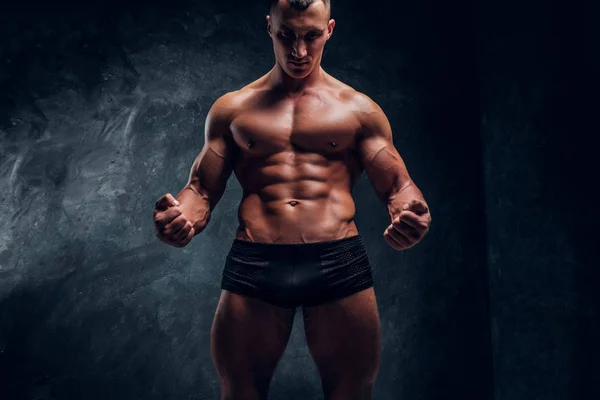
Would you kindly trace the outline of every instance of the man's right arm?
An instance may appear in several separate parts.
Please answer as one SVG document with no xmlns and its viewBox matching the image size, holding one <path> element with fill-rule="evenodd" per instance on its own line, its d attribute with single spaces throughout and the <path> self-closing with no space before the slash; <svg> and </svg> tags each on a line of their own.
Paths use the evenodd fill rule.
<svg viewBox="0 0 600 400">
<path fill-rule="evenodd" d="M 219 98 L 212 106 L 207 115 L 205 126 L 205 142 L 203 148 L 191 167 L 188 182 L 175 198 L 180 202 L 179 206 L 185 216 L 193 225 L 196 234 L 204 230 L 210 219 L 212 211 L 222 196 L 234 165 L 235 144 L 232 138 L 230 127 L 232 116 L 232 108 L 230 104 L 232 93 L 228 93 Z"/>
</svg>

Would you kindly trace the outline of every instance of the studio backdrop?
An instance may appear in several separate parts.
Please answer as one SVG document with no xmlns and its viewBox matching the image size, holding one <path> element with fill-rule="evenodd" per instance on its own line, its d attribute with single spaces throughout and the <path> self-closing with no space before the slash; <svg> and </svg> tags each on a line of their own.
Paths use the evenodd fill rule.
<svg viewBox="0 0 600 400">
<path fill-rule="evenodd" d="M 217 98 L 262 76 L 274 65 L 273 46 L 266 30 L 267 1 L 191 1 L 146 2 L 114 1 L 69 5 L 23 1 L 0 7 L 0 400 L 218 399 L 220 385 L 209 354 L 210 329 L 220 291 L 221 272 L 236 229 L 241 187 L 233 175 L 206 229 L 182 250 L 165 245 L 155 237 L 152 216 L 155 201 L 166 192 L 176 194 L 185 185 L 191 165 L 203 146 L 206 113 Z M 598 398 L 598 275 L 592 261 L 592 210 L 582 177 L 592 168 L 593 150 L 581 140 L 599 127 L 586 94 L 599 90 L 597 57 L 592 42 L 591 12 L 533 1 L 517 7 L 517 1 L 332 1 L 332 17 L 337 20 L 334 34 L 326 46 L 322 66 L 327 72 L 377 101 L 389 118 L 397 148 L 429 204 L 434 221 L 427 237 L 414 248 L 398 253 L 387 245 L 382 236 L 390 218 L 364 173 L 354 189 L 357 225 L 371 260 L 382 325 L 383 353 L 373 399 L 561 400 Z M 296 315 L 292 336 L 271 384 L 271 399 L 322 399 L 319 376 L 306 346 L 301 317 Z"/>
</svg>

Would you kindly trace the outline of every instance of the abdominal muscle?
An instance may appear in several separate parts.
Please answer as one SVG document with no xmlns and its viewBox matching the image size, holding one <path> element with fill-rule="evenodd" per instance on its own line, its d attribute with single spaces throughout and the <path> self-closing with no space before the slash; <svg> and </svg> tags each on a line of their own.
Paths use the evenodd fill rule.
<svg viewBox="0 0 600 400">
<path fill-rule="evenodd" d="M 240 204 L 238 217 L 240 222 L 236 235 L 237 239 L 249 241 L 271 243 L 310 243 L 335 240 L 358 235 L 358 231 L 354 222 L 355 206 L 351 193 L 351 185 L 347 166 L 340 160 L 329 168 L 317 167 L 308 163 L 304 165 L 271 165 L 252 168 L 244 167 L 242 176 L 237 175 L 245 194 Z"/>
</svg>

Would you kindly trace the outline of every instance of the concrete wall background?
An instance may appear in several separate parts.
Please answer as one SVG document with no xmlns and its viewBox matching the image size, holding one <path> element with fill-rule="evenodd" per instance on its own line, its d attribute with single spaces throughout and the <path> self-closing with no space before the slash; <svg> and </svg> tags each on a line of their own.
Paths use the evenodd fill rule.
<svg viewBox="0 0 600 400">
<path fill-rule="evenodd" d="M 217 399 L 219 382 L 211 364 L 208 343 L 223 263 L 235 231 L 240 188 L 233 176 L 207 230 L 184 249 L 169 248 L 154 237 L 151 216 L 155 200 L 165 192 L 178 193 L 203 142 L 204 117 L 214 99 L 267 73 L 274 61 L 264 18 L 269 4 L 214 1 L 200 2 L 90 3 L 73 7 L 27 1 L 5 6 L 0 14 L 0 171 L 2 216 L 0 220 L 0 397 L 11 399 Z M 383 329 L 383 358 L 374 399 L 410 399 L 567 399 L 592 389 L 599 370 L 591 364 L 599 347 L 592 342 L 598 331 L 598 297 L 593 288 L 598 276 L 591 260 L 591 208 L 572 199 L 584 199 L 589 187 L 570 177 L 582 178 L 592 149 L 580 144 L 594 130 L 593 109 L 578 88 L 598 88 L 591 40 L 594 32 L 556 27 L 563 21 L 574 23 L 580 10 L 551 8 L 538 2 L 523 11 L 514 4 L 429 2 L 333 2 L 336 31 L 327 46 L 323 66 L 331 74 L 370 96 L 382 106 L 393 127 L 396 145 L 431 206 L 435 222 L 426 240 L 408 252 L 394 252 L 380 237 L 389 220 L 364 174 L 354 191 L 358 225 L 372 260 Z M 306 347 L 299 319 L 272 383 L 272 399 L 320 399 L 319 378 Z"/>
</svg>

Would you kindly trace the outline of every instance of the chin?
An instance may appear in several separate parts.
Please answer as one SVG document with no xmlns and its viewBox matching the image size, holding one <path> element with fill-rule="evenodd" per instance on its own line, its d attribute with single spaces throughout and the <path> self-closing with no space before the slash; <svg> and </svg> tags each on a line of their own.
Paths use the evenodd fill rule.
<svg viewBox="0 0 600 400">
<path fill-rule="evenodd" d="M 291 71 L 287 71 L 287 74 L 291 77 L 298 79 L 306 78 L 310 73 L 305 71 L 301 72 L 302 73 Z"/>
<path fill-rule="evenodd" d="M 312 69 L 307 68 L 303 70 L 295 70 L 287 68 L 285 69 L 284 69 L 288 76 L 298 79 L 301 79 L 307 77 L 312 71 Z"/>
</svg>

